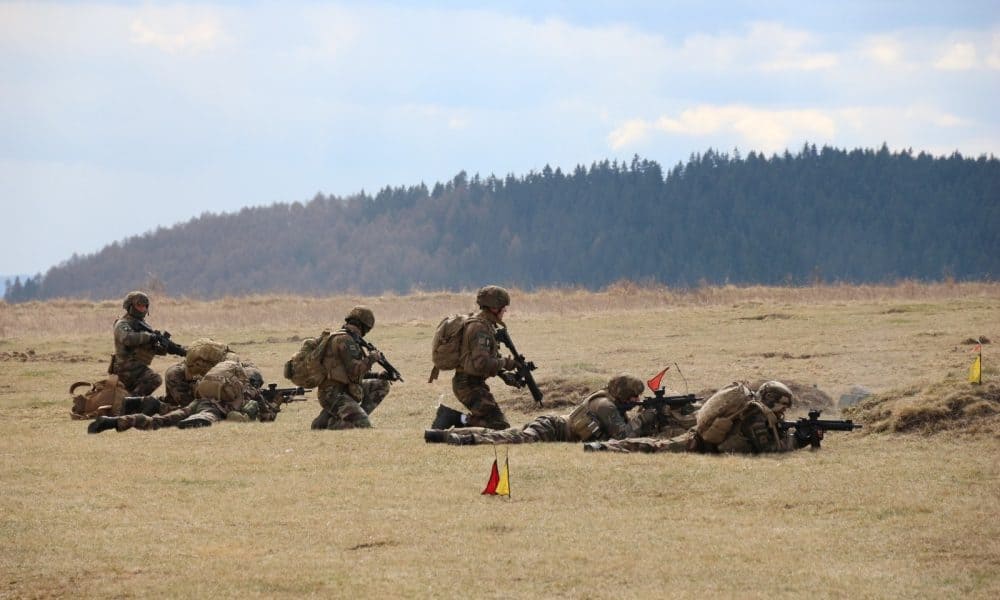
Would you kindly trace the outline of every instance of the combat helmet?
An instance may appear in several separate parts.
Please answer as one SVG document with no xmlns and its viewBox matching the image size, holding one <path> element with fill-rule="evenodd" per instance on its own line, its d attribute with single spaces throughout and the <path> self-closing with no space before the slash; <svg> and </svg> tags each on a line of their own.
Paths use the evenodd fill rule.
<svg viewBox="0 0 1000 600">
<path fill-rule="evenodd" d="M 359 305 L 354 307 L 345 318 L 345 322 L 352 323 L 360 327 L 365 334 L 374 327 L 375 319 L 373 311 L 368 307 Z"/>
<path fill-rule="evenodd" d="M 760 386 L 756 392 L 757 399 L 766 406 L 776 412 L 782 412 L 793 405 L 794 398 L 794 394 L 786 385 L 779 381 L 767 381 Z"/>
<path fill-rule="evenodd" d="M 483 308 L 502 309 L 510 304 L 510 297 L 508 292 L 504 288 L 493 285 L 487 285 L 478 290 L 476 300 L 478 305 Z"/>
<path fill-rule="evenodd" d="M 610 379 L 607 385 L 607 392 L 619 403 L 625 402 L 633 397 L 642 395 L 644 384 L 641 379 L 631 375 L 625 374 L 620 374 Z"/>
<path fill-rule="evenodd" d="M 132 291 L 127 294 L 123 302 L 123 308 L 131 317 L 143 320 L 148 313 L 150 303 L 149 298 L 146 294 L 140 291 Z M 145 305 L 147 309 L 144 313 L 134 309 L 137 304 Z"/>
</svg>

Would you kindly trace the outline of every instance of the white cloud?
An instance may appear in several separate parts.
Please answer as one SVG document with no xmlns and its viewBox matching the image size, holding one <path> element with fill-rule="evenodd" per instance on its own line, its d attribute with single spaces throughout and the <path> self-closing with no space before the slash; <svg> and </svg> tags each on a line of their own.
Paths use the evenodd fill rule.
<svg viewBox="0 0 1000 600">
<path fill-rule="evenodd" d="M 219 23 L 212 18 L 190 22 L 177 22 L 178 18 L 149 22 L 143 18 L 137 18 L 130 23 L 131 36 L 130 41 L 136 45 L 151 46 L 170 54 L 183 53 L 197 54 L 214 48 L 226 39 L 225 35 Z"/>
<path fill-rule="evenodd" d="M 882 107 L 848 107 L 832 109 L 772 109 L 738 105 L 700 105 L 672 115 L 664 115 L 652 121 L 641 119 L 629 119 L 610 133 L 606 139 L 613 150 L 621 151 L 647 141 L 656 134 L 667 137 L 678 136 L 701 139 L 695 146 L 723 141 L 722 148 L 735 146 L 769 153 L 782 151 L 805 141 L 846 146 L 862 145 L 876 146 L 887 140 L 896 140 L 904 146 L 914 138 L 912 130 L 943 131 L 974 127 L 974 123 L 948 112 L 922 106 Z"/>
<path fill-rule="evenodd" d="M 681 112 L 675 116 L 663 115 L 651 123 L 641 120 L 630 120 L 609 135 L 609 140 L 613 149 L 620 150 L 655 131 L 662 133 L 692 137 L 731 136 L 740 140 L 738 145 L 769 152 L 782 150 L 792 143 L 802 139 L 829 139 L 837 134 L 835 119 L 824 111 L 807 109 L 801 110 L 771 110 L 738 105 L 726 106 L 701 105 Z"/>
<path fill-rule="evenodd" d="M 757 22 L 749 24 L 744 32 L 739 34 L 727 33 L 712 35 L 701 33 L 688 36 L 676 52 L 677 57 L 675 66 L 687 68 L 706 68 L 716 70 L 725 70 L 739 66 L 767 72 L 784 71 L 813 71 L 833 68 L 839 65 L 840 59 L 836 52 L 817 49 L 824 41 L 811 32 L 790 28 L 778 22 Z"/>
<path fill-rule="evenodd" d="M 966 42 L 954 43 L 945 49 L 943 55 L 933 62 L 933 67 L 944 70 L 969 70 L 977 67 L 976 48 L 972 43 Z"/>
<path fill-rule="evenodd" d="M 612 149 L 619 150 L 636 144 L 647 138 L 653 126 L 647 121 L 640 119 L 631 119 L 612 131 L 608 136 L 608 141 Z"/>
</svg>

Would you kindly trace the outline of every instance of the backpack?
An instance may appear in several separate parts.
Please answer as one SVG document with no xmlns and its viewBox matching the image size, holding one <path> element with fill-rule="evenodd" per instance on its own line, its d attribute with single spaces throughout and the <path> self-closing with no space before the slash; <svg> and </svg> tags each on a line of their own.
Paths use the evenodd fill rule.
<svg viewBox="0 0 1000 600">
<path fill-rule="evenodd" d="M 457 368 L 461 361 L 461 348 L 464 328 L 472 320 L 482 320 L 472 314 L 453 314 L 442 319 L 435 330 L 432 342 L 432 350 L 431 355 L 433 366 L 428 382 L 433 382 L 441 370 L 452 370 Z"/>
<path fill-rule="evenodd" d="M 210 369 L 196 385 L 195 392 L 196 398 L 216 400 L 219 404 L 237 410 L 243 403 L 244 388 L 249 385 L 249 380 L 244 368 L 236 361 L 222 361 Z"/>
<path fill-rule="evenodd" d="M 200 338 L 187 347 L 187 353 L 184 358 L 185 376 L 189 381 L 205 375 L 213 366 L 226 359 L 231 351 L 227 345 L 214 341 L 209 338 Z"/>
<path fill-rule="evenodd" d="M 697 414 L 695 430 L 704 441 L 711 444 L 719 444 L 724 441 L 734 426 L 736 419 L 753 398 L 753 394 L 744 382 L 735 382 L 717 391 L 707 400 Z"/>
<path fill-rule="evenodd" d="M 91 419 L 101 416 L 119 415 L 123 402 L 128 393 L 124 386 L 119 380 L 118 375 L 111 375 L 104 379 L 92 383 L 83 381 L 73 383 L 68 390 L 71 396 L 78 387 L 90 385 L 91 389 L 82 394 L 73 395 L 73 403 L 71 414 L 71 419 Z"/>
<path fill-rule="evenodd" d="M 325 330 L 316 338 L 306 338 L 297 352 L 285 363 L 283 376 L 297 386 L 312 388 L 318 387 L 326 378 L 326 372 L 322 363 L 323 355 L 333 334 L 330 330 Z"/>
</svg>

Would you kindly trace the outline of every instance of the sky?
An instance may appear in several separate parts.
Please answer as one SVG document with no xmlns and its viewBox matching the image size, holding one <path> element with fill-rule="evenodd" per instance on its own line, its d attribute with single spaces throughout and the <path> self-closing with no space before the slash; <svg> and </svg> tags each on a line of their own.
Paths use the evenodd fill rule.
<svg viewBox="0 0 1000 600">
<path fill-rule="evenodd" d="M 887 146 L 939 155 L 1000 156 L 1000 3 L 994 1 L 695 1 L 311 2 L 288 0 L 280 2 L 0 2 L 0 218 L 6 231 L 0 238 L 0 274 L 33 274 L 128 237 L 189 220 L 204 213 L 235 212 L 242 207 L 308 201 L 319 194 L 340 196 L 450 180 L 458 173 L 505 176 L 640 156 L 670 167 L 710 148 L 731 153 L 798 151 L 806 143 L 846 148 Z"/>
</svg>

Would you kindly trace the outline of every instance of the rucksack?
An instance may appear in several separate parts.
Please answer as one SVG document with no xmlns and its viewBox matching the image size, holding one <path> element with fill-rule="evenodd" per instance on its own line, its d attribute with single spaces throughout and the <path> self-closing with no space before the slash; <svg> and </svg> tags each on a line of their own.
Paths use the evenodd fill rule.
<svg viewBox="0 0 1000 600">
<path fill-rule="evenodd" d="M 188 380 L 192 380 L 204 375 L 214 366 L 227 358 L 231 351 L 227 345 L 214 341 L 209 338 L 199 338 L 187 347 L 187 353 L 184 358 L 185 370 L 185 375 Z"/>
<path fill-rule="evenodd" d="M 210 369 L 196 385 L 195 390 L 195 396 L 199 399 L 209 399 L 216 400 L 219 404 L 236 410 L 242 405 L 245 386 L 249 386 L 249 379 L 244 368 L 236 361 L 222 361 Z"/>
<path fill-rule="evenodd" d="M 696 419 L 695 430 L 705 442 L 713 444 L 720 444 L 727 436 L 734 426 L 736 419 L 753 398 L 753 394 L 745 382 L 735 382 L 718 391 L 709 398 L 698 412 Z"/>
<path fill-rule="evenodd" d="M 482 320 L 473 314 L 453 314 L 442 319 L 435 330 L 432 342 L 432 350 L 431 355 L 433 368 L 428 382 L 433 382 L 437 377 L 440 371 L 457 369 L 461 361 L 461 347 L 464 329 L 467 324 L 474 320 Z"/>
<path fill-rule="evenodd" d="M 298 386 L 313 388 L 318 387 L 326 378 L 326 372 L 322 363 L 322 359 L 333 333 L 329 330 L 324 330 L 317 338 L 306 338 L 297 352 L 285 363 L 283 376 Z"/>
<path fill-rule="evenodd" d="M 114 416 L 120 414 L 124 398 L 129 394 L 117 375 L 110 375 L 105 379 L 91 383 L 83 381 L 73 383 L 68 390 L 72 396 L 76 388 L 89 385 L 91 389 L 82 394 L 73 395 L 73 403 L 71 414 L 71 419 L 91 419 L 101 416 Z"/>
</svg>

